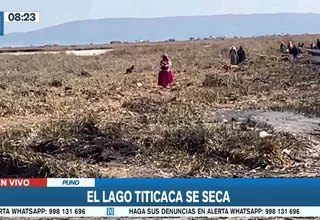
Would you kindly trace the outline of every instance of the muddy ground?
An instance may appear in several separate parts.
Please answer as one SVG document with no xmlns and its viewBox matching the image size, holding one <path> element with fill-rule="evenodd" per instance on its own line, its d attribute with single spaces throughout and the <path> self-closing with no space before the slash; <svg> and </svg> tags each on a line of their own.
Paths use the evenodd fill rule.
<svg viewBox="0 0 320 220">
<path fill-rule="evenodd" d="M 296 112 L 283 111 L 261 110 L 247 110 L 249 111 L 236 110 L 222 111 L 213 112 L 212 117 L 207 120 L 219 121 L 234 121 L 241 122 L 249 120 L 255 121 L 256 123 L 265 125 L 265 124 L 269 125 L 273 130 L 277 132 L 281 132 L 290 133 L 295 135 L 308 136 L 312 137 L 317 140 L 318 135 L 320 138 L 320 119 L 319 117 L 303 115 Z"/>
</svg>

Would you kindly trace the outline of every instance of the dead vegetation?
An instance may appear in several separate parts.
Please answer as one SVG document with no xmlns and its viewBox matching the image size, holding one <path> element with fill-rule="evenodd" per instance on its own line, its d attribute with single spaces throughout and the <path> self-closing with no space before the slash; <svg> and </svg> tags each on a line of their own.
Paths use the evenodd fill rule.
<svg viewBox="0 0 320 220">
<path fill-rule="evenodd" d="M 320 67 L 304 63 L 303 58 L 299 61 L 283 60 L 278 50 L 279 43 L 284 40 L 290 40 L 307 43 L 317 38 L 317 36 L 297 36 L 282 38 L 273 37 L 265 38 L 239 39 L 181 42 L 161 44 L 126 45 L 115 47 L 114 51 L 95 57 L 80 57 L 62 54 L 54 55 L 50 54 L 21 56 L 0 55 L 0 114 L 1 136 L 0 160 L 2 176 L 39 177 L 93 177 L 154 176 L 205 177 L 279 176 L 284 173 L 288 176 L 307 176 L 311 173 L 317 173 L 319 157 L 310 154 L 311 145 L 309 141 L 292 134 L 276 133 L 270 127 L 258 125 L 251 121 L 239 123 L 230 121 L 223 123 L 206 122 L 206 118 L 210 112 L 228 108 L 292 110 L 319 116 Z M 157 79 L 158 63 L 162 52 L 171 55 L 178 85 L 167 90 L 157 88 Z M 228 63 L 226 48 L 232 45 L 243 46 L 248 55 L 248 61 L 237 68 L 224 73 L 223 65 Z M 124 74 L 125 69 L 133 64 L 137 69 L 135 74 Z M 266 130 L 274 135 L 267 138 L 259 138 L 259 132 Z M 142 174 L 137 170 L 144 170 Z"/>
</svg>

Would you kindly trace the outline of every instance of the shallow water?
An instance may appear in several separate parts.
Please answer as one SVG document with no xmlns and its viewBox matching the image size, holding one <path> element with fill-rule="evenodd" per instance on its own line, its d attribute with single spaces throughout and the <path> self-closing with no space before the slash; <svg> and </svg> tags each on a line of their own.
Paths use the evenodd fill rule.
<svg viewBox="0 0 320 220">
<path fill-rule="evenodd" d="M 0 55 L 26 55 L 43 54 L 55 54 L 64 53 L 64 52 L 69 55 L 84 56 L 94 56 L 106 53 L 111 51 L 114 49 L 99 49 L 95 50 L 76 50 L 58 51 L 45 51 L 29 52 L 23 52 L 5 53 L 0 53 Z"/>
</svg>

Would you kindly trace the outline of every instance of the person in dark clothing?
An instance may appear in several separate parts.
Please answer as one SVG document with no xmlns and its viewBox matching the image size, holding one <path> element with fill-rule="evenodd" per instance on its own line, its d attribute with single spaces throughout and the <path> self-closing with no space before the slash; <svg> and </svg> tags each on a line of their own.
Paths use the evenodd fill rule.
<svg viewBox="0 0 320 220">
<path fill-rule="evenodd" d="M 281 54 L 282 53 L 287 53 L 287 47 L 286 47 L 284 42 L 281 42 L 280 47 Z"/>
<path fill-rule="evenodd" d="M 318 38 L 317 40 L 317 44 L 316 42 L 317 49 L 320 49 L 320 40 Z"/>
<path fill-rule="evenodd" d="M 230 63 L 232 65 L 236 65 L 237 63 L 237 51 L 235 46 L 232 46 L 230 49 L 229 53 Z"/>
<path fill-rule="evenodd" d="M 237 52 L 238 60 L 238 64 L 241 63 L 246 60 L 246 56 L 245 51 L 244 51 L 242 46 L 240 46 Z"/>
<path fill-rule="evenodd" d="M 299 47 L 303 48 L 304 47 L 304 43 L 298 43 L 298 49 Z"/>
<path fill-rule="evenodd" d="M 293 45 L 292 52 L 293 58 L 294 60 L 297 59 L 298 53 L 299 55 L 299 49 L 295 46 L 297 45 Z"/>
</svg>

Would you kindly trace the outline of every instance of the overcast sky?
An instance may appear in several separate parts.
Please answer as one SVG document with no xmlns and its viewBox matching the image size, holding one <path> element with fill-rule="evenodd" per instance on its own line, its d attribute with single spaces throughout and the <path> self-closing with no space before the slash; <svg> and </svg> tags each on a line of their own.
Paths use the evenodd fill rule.
<svg viewBox="0 0 320 220">
<path fill-rule="evenodd" d="M 319 0 L 192 0 L 163 0 L 159 1 L 155 0 L 51 0 L 12 0 L 8 1 L 2 0 L 1 7 L 2 11 L 40 11 L 40 23 L 9 24 L 5 24 L 5 33 L 16 32 L 24 32 L 76 20 L 103 18 L 134 17 L 155 17 L 178 16 L 204 15 L 225 14 L 271 13 L 286 12 L 313 13 L 320 13 L 320 7 Z"/>
</svg>

